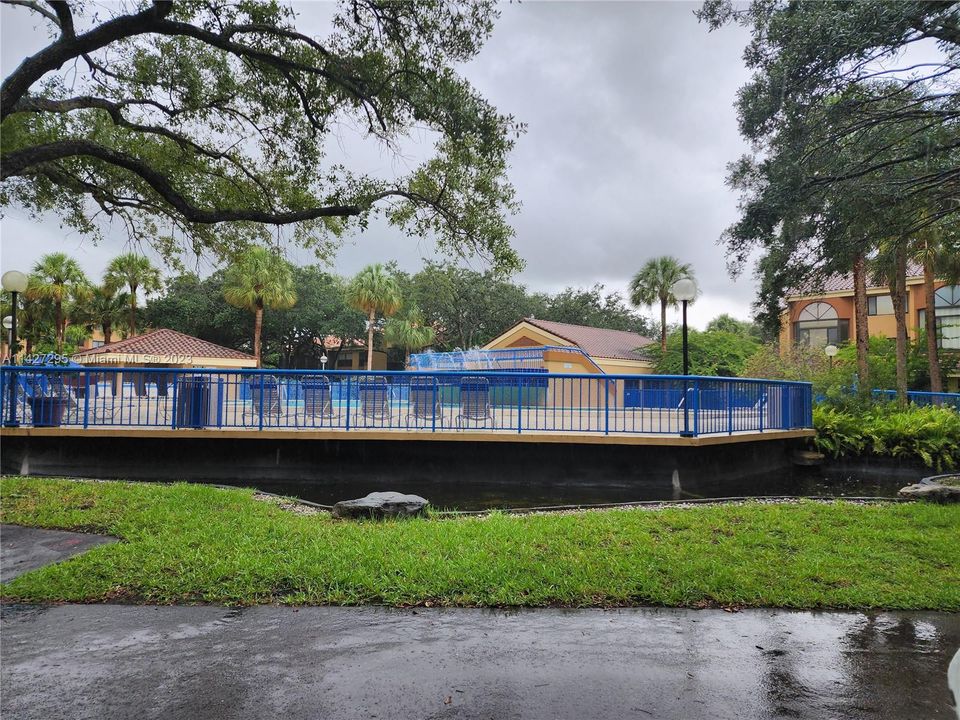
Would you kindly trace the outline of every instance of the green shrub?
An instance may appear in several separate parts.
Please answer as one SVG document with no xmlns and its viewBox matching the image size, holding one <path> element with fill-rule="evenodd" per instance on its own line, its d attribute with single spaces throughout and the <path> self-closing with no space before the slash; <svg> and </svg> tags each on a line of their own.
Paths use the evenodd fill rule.
<svg viewBox="0 0 960 720">
<path fill-rule="evenodd" d="M 814 426 L 817 432 L 814 442 L 819 450 L 834 457 L 870 455 L 908 460 L 918 460 L 939 470 L 950 469 L 960 466 L 960 413 L 951 408 L 934 406 L 901 408 L 892 403 L 885 403 L 855 412 L 821 403 L 814 407 Z"/>
</svg>

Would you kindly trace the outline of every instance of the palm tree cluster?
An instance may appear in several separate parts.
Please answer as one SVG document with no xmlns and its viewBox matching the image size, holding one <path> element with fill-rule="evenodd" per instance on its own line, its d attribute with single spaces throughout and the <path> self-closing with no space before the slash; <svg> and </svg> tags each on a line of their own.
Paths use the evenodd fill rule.
<svg viewBox="0 0 960 720">
<path fill-rule="evenodd" d="M 403 298 L 398 279 L 382 264 L 373 264 L 364 268 L 351 280 L 346 289 L 346 299 L 349 305 L 365 314 L 367 321 L 367 370 L 373 370 L 374 333 L 382 330 L 386 344 L 403 349 L 408 361 L 410 352 L 424 348 L 435 341 L 435 330 L 426 323 L 420 310 L 413 304 L 398 316 L 393 318 L 403 307 Z M 294 306 L 297 300 L 291 265 L 277 253 L 264 247 L 254 247 L 241 254 L 234 263 L 227 268 L 224 287 L 224 298 L 232 305 L 248 310 L 254 314 L 253 347 L 258 367 L 262 367 L 262 345 L 261 340 L 264 311 L 270 309 L 286 309 Z"/>
<path fill-rule="evenodd" d="M 27 290 L 22 297 L 19 310 L 20 336 L 25 340 L 27 353 L 50 349 L 62 354 L 66 347 L 76 345 L 85 340 L 95 328 L 103 333 L 105 343 L 111 343 L 115 331 L 125 335 L 135 334 L 138 291 L 148 294 L 160 289 L 160 273 L 147 258 L 133 252 L 120 255 L 110 262 L 99 284 L 92 283 L 75 259 L 62 252 L 54 252 L 42 256 L 31 269 Z"/>
<path fill-rule="evenodd" d="M 42 256 L 32 268 L 19 312 L 20 335 L 26 342 L 27 354 L 40 351 L 70 352 L 85 340 L 94 329 L 100 329 L 107 344 L 119 333 L 126 337 L 137 333 L 138 296 L 156 292 L 162 288 L 161 272 L 145 257 L 134 253 L 121 254 L 109 263 L 99 284 L 92 283 L 75 259 L 61 251 Z M 364 267 L 346 287 L 346 301 L 367 317 L 367 369 L 373 369 L 374 334 L 382 331 L 387 345 L 403 349 L 406 356 L 433 343 L 437 335 L 416 305 L 405 308 L 398 280 L 386 267 L 378 264 Z M 249 311 L 253 316 L 252 344 L 258 367 L 262 366 L 262 339 L 264 311 L 292 308 L 297 302 L 293 268 L 277 251 L 255 245 L 240 253 L 224 272 L 223 298 L 229 304 Z"/>
</svg>

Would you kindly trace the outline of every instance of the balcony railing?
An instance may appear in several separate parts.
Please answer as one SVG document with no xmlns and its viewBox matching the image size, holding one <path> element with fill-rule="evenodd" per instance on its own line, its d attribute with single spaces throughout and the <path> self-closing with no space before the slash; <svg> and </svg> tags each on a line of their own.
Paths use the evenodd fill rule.
<svg viewBox="0 0 960 720">
<path fill-rule="evenodd" d="M 135 428 L 289 430 L 389 430 L 423 432 L 470 430 L 523 433 L 710 435 L 812 428 L 812 395 L 809 383 L 733 378 L 638 375 L 552 374 L 540 371 L 518 372 L 389 372 L 127 368 L 7 367 L 0 368 L 0 415 L 5 425 Z"/>
</svg>

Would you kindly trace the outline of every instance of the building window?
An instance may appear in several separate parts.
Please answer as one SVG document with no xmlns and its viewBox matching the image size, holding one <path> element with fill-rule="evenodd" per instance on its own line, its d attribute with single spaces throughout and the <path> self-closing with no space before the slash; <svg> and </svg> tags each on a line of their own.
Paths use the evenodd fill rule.
<svg viewBox="0 0 960 720">
<path fill-rule="evenodd" d="M 938 342 L 939 348 L 947 350 L 960 350 L 960 285 L 941 287 L 935 294 L 935 308 Z"/>
<path fill-rule="evenodd" d="M 893 305 L 891 295 L 876 295 L 867 297 L 868 313 L 869 316 L 885 315 L 893 315 Z M 908 295 L 904 295 L 904 311 L 908 313 Z"/>
<path fill-rule="evenodd" d="M 795 324 L 795 339 L 797 343 L 815 347 L 842 343 L 849 339 L 849 320 L 839 318 L 836 309 L 828 303 L 822 302 L 815 302 L 808 305 L 801 311 Z"/>
<path fill-rule="evenodd" d="M 98 340 L 94 339 L 95 340 L 91 340 L 91 348 L 97 348 L 102 347 L 105 343 L 106 342 L 102 340 Z"/>
</svg>

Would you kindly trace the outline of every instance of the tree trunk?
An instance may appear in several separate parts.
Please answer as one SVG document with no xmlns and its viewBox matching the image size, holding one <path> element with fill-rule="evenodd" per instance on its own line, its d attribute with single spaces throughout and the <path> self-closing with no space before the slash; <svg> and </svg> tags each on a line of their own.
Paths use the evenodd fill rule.
<svg viewBox="0 0 960 720">
<path fill-rule="evenodd" d="M 104 344 L 110 344 L 112 340 L 112 323 L 108 322 L 102 323 L 102 330 L 104 337 Z"/>
<path fill-rule="evenodd" d="M 905 243 L 901 241 L 897 246 L 895 253 L 895 264 L 894 277 L 890 287 L 896 325 L 896 378 L 898 402 L 902 405 L 906 405 L 908 400 L 907 391 L 907 338 L 906 315 L 904 304 L 906 293 L 906 275 L 907 251 Z"/>
<path fill-rule="evenodd" d="M 130 328 L 130 336 L 132 337 L 136 335 L 136 292 L 137 286 L 132 284 L 130 286 L 131 291 L 129 324 Z"/>
<path fill-rule="evenodd" d="M 661 298 L 661 350 L 662 354 L 666 354 L 667 342 L 666 312 L 667 307 L 667 303 L 666 299 Z"/>
<path fill-rule="evenodd" d="M 62 352 L 64 335 L 65 333 L 62 320 L 62 301 L 58 299 L 55 304 L 55 332 L 56 350 L 58 354 Z"/>
<path fill-rule="evenodd" d="M 263 305 L 262 300 L 258 299 L 256 304 L 255 315 L 254 342 L 254 354 L 256 358 L 256 366 L 258 369 L 262 367 L 261 354 L 261 338 L 263 314 Z"/>
<path fill-rule="evenodd" d="M 936 326 L 935 303 L 935 273 L 933 265 L 933 258 L 928 247 L 924 257 L 923 269 L 924 273 L 925 315 L 925 328 L 931 392 L 943 392 L 943 386 L 939 360 L 939 352 Z"/>
<path fill-rule="evenodd" d="M 373 339 L 374 333 L 375 311 L 371 310 L 369 314 L 368 334 L 367 353 L 367 370 L 372 371 L 373 355 Z"/>
<path fill-rule="evenodd" d="M 866 257 L 862 254 L 855 257 L 853 265 L 854 291 L 854 312 L 855 336 L 858 376 L 858 392 L 868 394 L 871 389 L 870 384 L 868 359 L 869 345 L 868 311 L 866 288 Z"/>
</svg>

